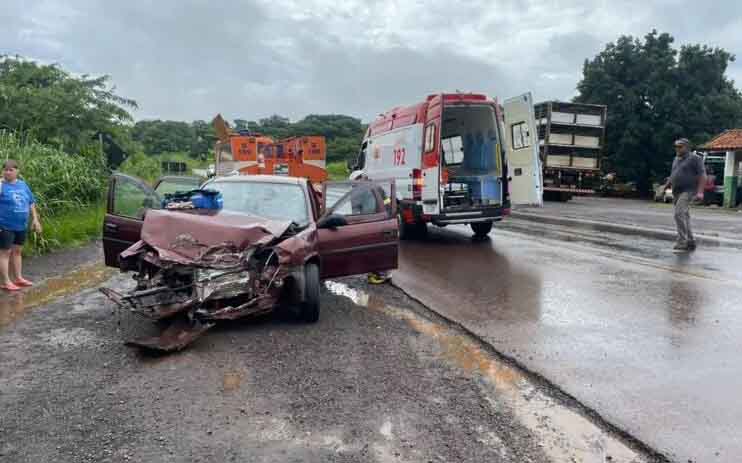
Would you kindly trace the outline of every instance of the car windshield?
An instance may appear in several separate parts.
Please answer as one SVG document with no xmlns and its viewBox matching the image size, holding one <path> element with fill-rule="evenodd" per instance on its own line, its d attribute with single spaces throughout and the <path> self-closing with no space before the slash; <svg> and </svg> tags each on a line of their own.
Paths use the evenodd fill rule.
<svg viewBox="0 0 742 463">
<path fill-rule="evenodd" d="M 157 186 L 155 191 L 162 197 L 166 194 L 170 194 L 182 191 L 187 191 L 197 189 L 201 183 L 199 179 L 195 178 L 192 179 L 188 178 L 178 178 L 170 179 L 164 178 Z"/>
<path fill-rule="evenodd" d="M 223 209 L 227 211 L 254 215 L 275 220 L 289 220 L 301 226 L 307 225 L 309 221 L 307 203 L 303 190 L 299 185 L 289 184 L 243 181 L 237 182 L 226 182 L 215 181 L 205 186 L 205 188 L 217 190 L 223 194 Z"/>
</svg>

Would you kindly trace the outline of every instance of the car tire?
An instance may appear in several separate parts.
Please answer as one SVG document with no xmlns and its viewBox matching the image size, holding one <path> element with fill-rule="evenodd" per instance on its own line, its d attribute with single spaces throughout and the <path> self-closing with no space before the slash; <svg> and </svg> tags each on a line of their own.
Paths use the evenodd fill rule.
<svg viewBox="0 0 742 463">
<path fill-rule="evenodd" d="M 489 221 L 490 222 L 485 222 L 471 223 L 470 225 L 474 233 L 475 238 L 480 239 L 484 238 L 489 234 L 493 227 L 493 222 Z"/>
<path fill-rule="evenodd" d="M 301 321 L 308 323 L 314 323 L 319 320 L 320 306 L 320 274 L 318 264 L 310 263 L 305 266 L 305 297 L 300 306 L 299 317 Z"/>
</svg>

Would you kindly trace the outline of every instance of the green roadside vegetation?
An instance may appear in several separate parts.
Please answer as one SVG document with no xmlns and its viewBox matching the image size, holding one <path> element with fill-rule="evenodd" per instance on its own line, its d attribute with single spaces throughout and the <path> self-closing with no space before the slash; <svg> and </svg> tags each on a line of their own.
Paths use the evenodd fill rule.
<svg viewBox="0 0 742 463">
<path fill-rule="evenodd" d="M 337 181 L 347 180 L 350 173 L 347 168 L 345 162 L 338 161 L 334 162 L 331 162 L 327 164 L 328 177 L 330 180 Z"/>
</svg>

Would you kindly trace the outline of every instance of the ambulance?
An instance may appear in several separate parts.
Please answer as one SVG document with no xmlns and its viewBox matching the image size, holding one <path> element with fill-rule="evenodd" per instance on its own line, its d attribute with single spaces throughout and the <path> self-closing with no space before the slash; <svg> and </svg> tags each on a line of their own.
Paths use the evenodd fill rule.
<svg viewBox="0 0 742 463">
<path fill-rule="evenodd" d="M 442 227 L 454 224 L 469 225 L 478 239 L 488 235 L 494 223 L 509 215 L 512 205 L 542 205 L 542 173 L 532 96 L 528 93 L 499 103 L 483 94 L 463 93 L 447 94 L 441 93 L 428 96 L 423 102 L 411 106 L 395 108 L 381 115 L 368 126 L 357 160 L 351 166 L 352 178 L 363 176 L 371 180 L 394 179 L 396 184 L 401 238 L 405 239 L 425 234 L 428 223 Z"/>
</svg>

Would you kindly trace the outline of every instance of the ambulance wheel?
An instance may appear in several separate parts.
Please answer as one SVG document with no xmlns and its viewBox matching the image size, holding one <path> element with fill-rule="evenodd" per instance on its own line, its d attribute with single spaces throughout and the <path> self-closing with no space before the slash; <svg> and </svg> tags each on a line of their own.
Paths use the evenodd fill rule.
<svg viewBox="0 0 742 463">
<path fill-rule="evenodd" d="M 474 233 L 475 238 L 481 239 L 487 236 L 491 231 L 493 226 L 493 222 L 489 221 L 490 222 L 483 222 L 471 223 L 470 225 Z"/>
<path fill-rule="evenodd" d="M 419 239 L 425 239 L 427 236 L 428 232 L 428 228 L 427 223 L 423 222 L 416 222 L 414 225 L 414 236 Z"/>
<path fill-rule="evenodd" d="M 400 212 L 398 215 L 399 236 L 400 240 L 409 240 L 417 238 L 419 233 L 419 224 L 417 223 L 408 224 L 404 220 L 402 213 Z M 424 222 L 422 225 L 425 226 Z"/>
</svg>

